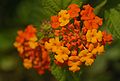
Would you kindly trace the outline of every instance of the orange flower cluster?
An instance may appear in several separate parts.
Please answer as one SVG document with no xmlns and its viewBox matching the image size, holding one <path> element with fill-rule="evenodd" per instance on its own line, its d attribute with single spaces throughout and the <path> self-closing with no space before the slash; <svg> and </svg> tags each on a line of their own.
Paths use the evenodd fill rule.
<svg viewBox="0 0 120 81">
<path fill-rule="evenodd" d="M 93 11 L 94 9 L 89 5 L 85 5 L 84 4 L 83 9 L 80 14 L 81 16 L 81 20 L 82 20 L 84 25 L 83 26 L 88 29 L 98 29 L 98 27 L 102 25 L 102 19 L 95 15 Z"/>
<path fill-rule="evenodd" d="M 80 9 L 78 5 L 74 4 L 70 4 L 72 5 L 69 5 L 67 10 L 62 10 L 57 14 L 59 15 L 53 16 L 51 18 L 51 25 L 53 29 L 55 37 L 56 38 L 50 38 L 48 42 L 45 42 L 45 47 L 46 49 L 54 54 L 55 62 L 55 63 L 59 65 L 60 64 L 64 64 L 68 66 L 70 71 L 75 72 L 80 70 L 80 66 L 84 64 L 87 66 L 88 66 L 94 63 L 94 61 L 96 58 L 96 56 L 102 54 L 104 51 L 104 47 L 106 44 L 106 43 L 110 44 L 112 41 L 112 35 L 106 33 L 106 32 L 98 30 L 99 28 L 102 24 L 102 19 L 94 14 L 93 10 L 95 10 L 88 4 L 89 5 L 84 5 L 82 9 Z"/>
<path fill-rule="evenodd" d="M 19 54 L 23 60 L 23 65 L 28 69 L 33 68 L 37 70 L 40 74 L 42 74 L 46 71 L 44 70 L 49 70 L 49 66 L 50 62 L 49 53 L 54 55 L 54 62 L 58 65 L 64 65 L 68 67 L 70 71 L 75 72 L 80 70 L 81 65 L 84 65 L 89 66 L 93 64 L 95 60 L 97 55 L 100 55 L 105 51 L 104 48 L 106 44 L 106 43 L 111 44 L 112 40 L 112 35 L 107 33 L 107 32 L 99 30 L 99 27 L 102 26 L 102 18 L 99 17 L 95 15 L 93 11 L 95 9 L 88 4 L 89 5 L 84 5 L 82 9 L 80 9 L 78 5 L 74 4 L 72 4 L 67 7 L 69 8 L 65 10 L 61 10 L 57 15 L 53 16 L 51 16 L 51 28 L 49 24 L 45 24 L 45 26 L 42 25 L 40 32 L 42 36 L 41 40 L 38 40 L 36 35 L 37 33 L 36 29 L 31 25 L 27 26 L 27 27 L 24 32 L 23 30 L 18 31 L 18 36 L 16 37 L 16 41 L 14 44 L 14 45 L 17 49 L 19 52 Z"/>
<path fill-rule="evenodd" d="M 70 18 L 74 18 L 79 16 L 80 9 L 78 5 L 74 4 L 72 4 L 67 8 L 69 8 L 68 12 L 67 10 L 61 10 L 58 14 L 58 16 L 51 16 L 51 22 L 52 28 L 58 28 L 59 26 L 63 26 L 67 25 L 70 21 Z"/>
<path fill-rule="evenodd" d="M 28 69 L 33 68 L 37 70 L 39 74 L 44 74 L 45 70 L 49 70 L 49 67 L 50 59 L 48 55 L 48 53 L 44 47 L 44 46 L 37 42 L 37 40 L 38 40 L 36 35 L 37 31 L 36 30 L 32 25 L 28 25 L 26 29 L 25 30 L 25 31 L 20 30 L 19 32 L 18 30 L 18 37 L 17 35 L 16 40 L 14 44 L 14 45 L 17 49 L 21 58 L 23 59 L 23 63 L 24 67 Z"/>
</svg>

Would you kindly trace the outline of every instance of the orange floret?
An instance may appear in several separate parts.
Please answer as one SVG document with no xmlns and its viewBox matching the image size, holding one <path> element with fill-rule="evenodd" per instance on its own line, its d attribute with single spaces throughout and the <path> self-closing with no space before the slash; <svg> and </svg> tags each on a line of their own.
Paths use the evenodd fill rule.
<svg viewBox="0 0 120 81">
<path fill-rule="evenodd" d="M 74 4 L 72 4 L 69 6 L 67 7 L 71 9 L 68 10 L 68 14 L 69 13 L 71 18 L 78 17 L 79 16 L 80 8 L 79 9 L 78 5 Z"/>
<path fill-rule="evenodd" d="M 106 43 L 111 44 L 111 43 L 113 39 L 111 34 L 106 34 L 108 33 L 104 31 L 102 32 L 103 38 L 103 42 L 104 46 Z"/>
<path fill-rule="evenodd" d="M 59 17 L 57 16 L 51 16 L 51 24 L 52 28 L 58 28 L 60 24 L 58 20 L 59 20 Z"/>
<path fill-rule="evenodd" d="M 68 62 L 68 66 L 70 66 L 69 69 L 70 71 L 75 72 L 80 70 L 80 67 L 78 67 L 82 64 L 81 63 L 78 56 L 70 56 Z"/>
<path fill-rule="evenodd" d="M 58 48 L 55 53 L 56 53 L 55 58 L 58 62 L 63 63 L 64 63 L 64 61 L 68 60 L 68 55 L 70 54 L 70 50 L 69 52 L 68 48 L 62 46 Z"/>
<path fill-rule="evenodd" d="M 84 5 L 83 7 L 84 11 L 83 9 L 80 14 L 81 16 L 81 20 L 87 20 L 92 19 L 96 16 L 95 15 L 93 12 L 93 8 L 88 4 L 89 5 Z"/>
<path fill-rule="evenodd" d="M 64 26 L 68 24 L 70 20 L 70 15 L 67 10 L 61 10 L 58 15 L 59 17 L 60 26 Z"/>
<path fill-rule="evenodd" d="M 102 38 L 103 36 L 101 31 L 96 32 L 98 31 L 95 29 L 91 29 L 93 30 L 88 30 L 86 35 L 87 41 L 88 42 L 96 43 L 97 41 L 101 42 L 102 40 Z"/>
</svg>

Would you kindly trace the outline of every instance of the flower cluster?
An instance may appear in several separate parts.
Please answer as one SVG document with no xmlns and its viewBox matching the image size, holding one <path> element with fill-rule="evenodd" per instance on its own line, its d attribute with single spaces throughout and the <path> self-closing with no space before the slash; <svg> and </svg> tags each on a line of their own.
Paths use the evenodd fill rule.
<svg viewBox="0 0 120 81">
<path fill-rule="evenodd" d="M 89 4 L 87 5 L 83 5 L 83 8 L 79 9 L 81 8 L 76 4 L 70 4 L 66 10 L 60 10 L 60 11 L 57 15 L 51 16 L 51 18 L 50 25 L 48 22 L 41 25 L 41 30 L 38 32 L 32 25 L 26 26 L 28 27 L 24 30 L 26 31 L 18 31 L 18 35 L 14 44 L 23 60 L 23 63 L 24 65 L 27 69 L 32 68 L 36 69 L 40 74 L 43 74 L 45 70 L 48 70 L 49 68 L 49 63 L 50 61 L 49 54 L 53 54 L 54 58 L 54 62 L 58 65 L 66 66 L 68 67 L 70 71 L 75 72 L 80 70 L 80 68 L 82 65 L 89 66 L 93 64 L 95 60 L 97 55 L 101 55 L 105 51 L 104 48 L 106 44 L 111 44 L 112 40 L 112 35 L 107 33 L 107 32 L 99 30 L 99 28 L 100 26 L 101 28 L 103 19 L 95 15 L 93 11 L 94 11 L 94 7 L 93 9 Z M 39 41 L 36 35 L 37 34 L 39 34 Z"/>
<path fill-rule="evenodd" d="M 42 44 L 36 41 L 38 40 L 36 35 L 37 31 L 32 25 L 28 25 L 26 29 L 24 30 L 26 31 L 19 30 L 18 33 L 18 37 L 17 35 L 16 40 L 14 44 L 14 45 L 17 49 L 21 58 L 23 59 L 23 63 L 24 67 L 28 69 L 33 68 L 37 70 L 39 74 L 42 74 L 46 71 L 44 70 L 49 70 L 49 65 L 50 59 L 48 55 L 48 53 Z"/>
<path fill-rule="evenodd" d="M 45 47 L 50 53 L 51 51 L 53 55 L 54 53 L 55 63 L 59 65 L 60 64 L 64 64 L 68 66 L 70 71 L 75 72 L 80 70 L 80 66 L 86 64 L 84 65 L 88 66 L 94 63 L 95 60 L 97 55 L 101 55 L 104 51 L 104 47 L 106 44 L 106 43 L 110 44 L 112 41 L 112 35 L 108 34 L 104 31 L 103 32 L 99 30 L 99 28 L 102 24 L 102 18 L 99 17 L 95 15 L 93 11 L 94 9 L 88 4 L 89 5 L 84 5 L 82 9 L 80 9 L 78 5 L 74 4 L 70 4 L 72 5 L 69 5 L 67 10 L 62 10 L 56 15 L 51 17 L 51 25 L 53 29 L 54 35 L 55 35 L 54 38 L 50 38 L 49 41 L 45 42 Z"/>
</svg>

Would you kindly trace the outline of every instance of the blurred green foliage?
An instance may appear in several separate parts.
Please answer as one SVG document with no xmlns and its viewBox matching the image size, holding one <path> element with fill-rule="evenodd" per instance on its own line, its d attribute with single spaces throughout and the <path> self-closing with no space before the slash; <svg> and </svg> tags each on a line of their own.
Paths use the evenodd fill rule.
<svg viewBox="0 0 120 81">
<path fill-rule="evenodd" d="M 25 26 L 29 24 L 33 24 L 37 26 L 39 26 L 43 20 L 49 20 L 50 16 L 54 14 L 60 10 L 61 8 L 64 9 L 71 3 L 81 3 L 81 1 L 82 1 L 83 4 L 91 4 L 95 9 L 95 13 L 101 17 L 102 17 L 104 21 L 103 25 L 103 29 L 105 29 L 109 32 L 113 34 L 114 38 L 113 43 L 108 47 L 107 45 L 106 50 L 106 51 L 104 55 L 98 57 L 92 67 L 88 67 L 83 71 L 83 75 L 80 77 L 82 81 L 115 81 L 120 81 L 120 34 L 120 20 L 119 22 L 120 16 L 120 0 L 5 0 L 0 0 L 0 81 L 56 81 L 54 77 L 48 72 L 44 75 L 39 75 L 33 70 L 25 70 L 27 69 L 23 68 L 22 63 L 15 48 L 13 47 L 13 43 L 15 39 L 17 30 L 25 28 Z"/>
</svg>

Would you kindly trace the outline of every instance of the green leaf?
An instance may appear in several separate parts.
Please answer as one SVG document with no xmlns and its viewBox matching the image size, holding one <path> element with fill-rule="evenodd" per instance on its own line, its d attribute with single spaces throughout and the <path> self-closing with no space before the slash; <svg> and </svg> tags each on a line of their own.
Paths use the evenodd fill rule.
<svg viewBox="0 0 120 81">
<path fill-rule="evenodd" d="M 82 4 L 83 3 L 79 0 L 43 0 L 42 4 L 43 3 L 45 3 L 41 6 L 43 6 L 44 11 L 51 12 L 51 14 L 55 14 L 54 15 L 58 13 L 61 9 L 66 9 L 70 4 L 74 3 L 79 5 L 80 7 Z M 47 14 L 47 13 L 46 12 L 46 14 Z"/>
<path fill-rule="evenodd" d="M 62 67 L 59 66 L 54 63 L 53 64 L 51 67 L 51 72 L 55 77 L 58 81 L 80 81 L 81 77 L 81 71 L 77 72 L 74 73 L 69 71 L 66 66 L 65 68 L 64 66 Z"/>
<path fill-rule="evenodd" d="M 112 33 L 114 37 L 120 39 L 120 23 L 119 18 L 120 20 L 120 14 L 119 16 L 120 12 L 120 6 L 118 6 L 118 7 L 110 9 L 108 12 L 106 9 L 105 14 L 106 22 L 105 20 L 107 28 L 111 33 Z M 119 5 L 120 5 L 120 4 L 119 3 Z"/>
<path fill-rule="evenodd" d="M 59 67 L 55 64 L 53 64 L 51 68 L 53 76 L 54 75 L 58 81 L 66 81 L 66 77 L 65 70 L 64 70 L 60 67 Z"/>
<path fill-rule="evenodd" d="M 17 10 L 17 14 L 19 18 L 19 20 L 22 22 L 20 23 L 28 24 L 32 24 L 30 23 L 34 24 L 37 24 L 41 22 L 41 20 L 43 20 L 46 16 L 42 13 L 43 11 L 42 12 L 42 7 L 41 2 L 42 4 L 41 0 L 25 0 L 21 2 L 18 6 Z"/>
</svg>

